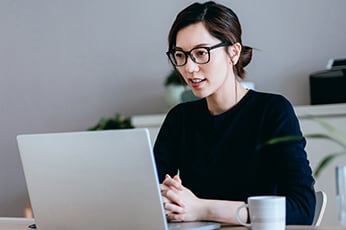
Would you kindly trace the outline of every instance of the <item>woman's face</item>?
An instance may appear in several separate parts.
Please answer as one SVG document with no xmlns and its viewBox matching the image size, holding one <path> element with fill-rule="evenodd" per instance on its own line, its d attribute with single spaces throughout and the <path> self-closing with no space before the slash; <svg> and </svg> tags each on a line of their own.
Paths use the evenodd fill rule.
<svg viewBox="0 0 346 230">
<path fill-rule="evenodd" d="M 213 96 L 216 94 L 229 94 L 228 90 L 233 88 L 228 86 L 233 84 L 228 84 L 229 81 L 234 81 L 234 76 L 233 67 L 230 56 L 233 54 L 228 54 L 223 46 L 218 48 L 210 50 L 210 61 L 205 64 L 198 64 L 192 61 L 190 57 L 187 58 L 187 63 L 183 66 L 177 68 L 177 69 L 183 77 L 185 81 L 191 88 L 195 96 L 201 98 Z M 176 49 L 187 52 L 196 47 L 211 47 L 221 43 L 221 41 L 210 34 L 205 27 L 203 23 L 196 23 L 188 26 L 182 29 L 177 33 L 176 42 Z"/>
</svg>

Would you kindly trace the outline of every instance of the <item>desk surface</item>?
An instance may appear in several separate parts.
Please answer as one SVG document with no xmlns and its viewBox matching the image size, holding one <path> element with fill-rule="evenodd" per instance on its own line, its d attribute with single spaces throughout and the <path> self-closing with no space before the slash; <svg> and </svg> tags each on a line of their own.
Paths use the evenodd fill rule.
<svg viewBox="0 0 346 230">
<path fill-rule="evenodd" d="M 34 223 L 34 219 L 24 218 L 0 218 L 0 230 L 30 230 L 30 228 L 28 228 L 29 225 Z M 337 226 L 329 227 L 323 227 L 303 226 L 288 226 L 287 225 L 286 230 L 345 230 L 346 228 L 346 227 Z M 221 230 L 248 230 L 250 229 L 245 227 L 239 226 L 222 226 Z"/>
</svg>

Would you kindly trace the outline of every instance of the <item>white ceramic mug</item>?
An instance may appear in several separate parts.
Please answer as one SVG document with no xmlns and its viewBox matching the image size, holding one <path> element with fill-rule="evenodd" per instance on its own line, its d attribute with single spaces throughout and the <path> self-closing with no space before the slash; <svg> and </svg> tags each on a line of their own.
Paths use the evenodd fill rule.
<svg viewBox="0 0 346 230">
<path fill-rule="evenodd" d="M 236 212 L 236 218 L 240 224 L 252 228 L 252 230 L 285 230 L 286 220 L 286 200 L 284 196 L 252 196 L 247 199 L 247 203 L 239 207 Z M 248 224 L 242 221 L 239 214 L 242 208 L 248 208 L 249 212 L 250 223 Z"/>
</svg>

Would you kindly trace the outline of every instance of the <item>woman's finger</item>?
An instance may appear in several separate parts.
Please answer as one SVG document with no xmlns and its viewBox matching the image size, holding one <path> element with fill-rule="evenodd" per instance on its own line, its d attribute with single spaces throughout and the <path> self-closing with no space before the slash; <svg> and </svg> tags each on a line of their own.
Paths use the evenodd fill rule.
<svg viewBox="0 0 346 230">
<path fill-rule="evenodd" d="M 172 213 L 183 213 L 186 211 L 183 208 L 175 204 L 170 202 L 171 203 L 164 203 L 164 209 L 169 212 Z"/>
<path fill-rule="evenodd" d="M 182 182 L 179 176 L 180 175 L 176 175 L 173 177 L 173 181 L 174 180 L 181 184 Z"/>
<path fill-rule="evenodd" d="M 170 189 L 166 190 L 162 190 L 161 193 L 163 197 L 167 198 L 170 202 L 175 204 L 183 208 L 185 207 L 179 196 L 177 191 L 173 189 Z"/>
<path fill-rule="evenodd" d="M 184 221 L 184 214 L 168 213 L 166 213 L 166 217 L 168 221 Z"/>
<path fill-rule="evenodd" d="M 172 179 L 169 175 L 166 175 L 165 179 L 162 184 L 172 188 L 172 187 L 178 190 L 182 190 L 183 188 L 181 184 L 181 183 L 176 180 Z M 179 179 L 180 181 L 180 178 Z"/>
<path fill-rule="evenodd" d="M 161 191 L 169 189 L 169 187 L 168 186 L 164 184 L 160 184 L 159 187 L 160 185 L 160 189 Z"/>
<path fill-rule="evenodd" d="M 167 197 L 163 196 L 162 197 L 162 202 L 165 203 L 170 203 L 171 202 Z"/>
</svg>

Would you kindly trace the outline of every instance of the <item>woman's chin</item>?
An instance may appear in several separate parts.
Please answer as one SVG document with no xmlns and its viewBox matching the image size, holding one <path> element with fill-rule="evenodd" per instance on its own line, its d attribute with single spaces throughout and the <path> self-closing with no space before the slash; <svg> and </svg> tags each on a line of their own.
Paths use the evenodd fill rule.
<svg viewBox="0 0 346 230">
<path fill-rule="evenodd" d="M 200 98 L 204 98 L 208 96 L 209 96 L 210 92 L 209 92 L 206 90 L 191 88 L 192 92 L 194 96 Z"/>
</svg>

